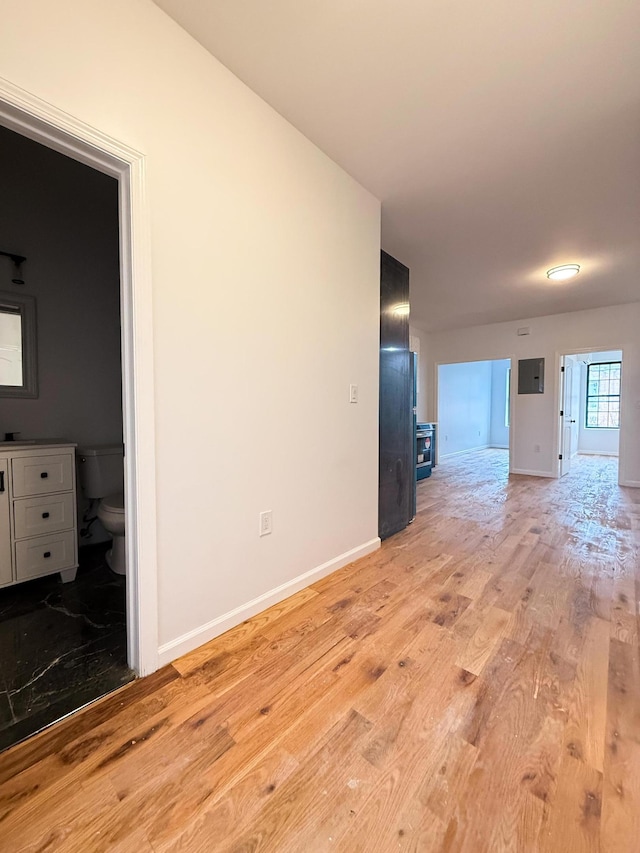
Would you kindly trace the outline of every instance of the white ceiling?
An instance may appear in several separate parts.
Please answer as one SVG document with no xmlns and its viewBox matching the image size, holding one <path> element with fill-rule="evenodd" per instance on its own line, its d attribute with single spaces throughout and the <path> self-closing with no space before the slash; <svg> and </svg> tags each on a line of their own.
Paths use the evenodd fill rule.
<svg viewBox="0 0 640 853">
<path fill-rule="evenodd" d="M 639 108 L 640 104 L 640 2 L 633 0 L 342 0 L 155 0 L 158 4 L 232 71 L 383 202 L 383 248 L 411 268 L 412 322 L 432 330 L 529 317 L 640 300 L 640 230 Z M 544 273 L 551 265 L 580 262 L 583 271 L 572 283 L 549 283 Z"/>
</svg>

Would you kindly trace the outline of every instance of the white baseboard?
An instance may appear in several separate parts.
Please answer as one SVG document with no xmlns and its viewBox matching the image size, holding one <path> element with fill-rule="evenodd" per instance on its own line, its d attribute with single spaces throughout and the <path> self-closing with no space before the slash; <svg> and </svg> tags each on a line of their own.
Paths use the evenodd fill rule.
<svg viewBox="0 0 640 853">
<path fill-rule="evenodd" d="M 613 451 L 584 450 L 579 449 L 577 453 L 579 455 L 588 455 L 609 456 L 618 457 L 620 453 Z"/>
<path fill-rule="evenodd" d="M 634 480 L 625 480 L 619 482 L 620 487 L 621 486 L 635 488 L 640 488 L 640 481 Z"/>
<path fill-rule="evenodd" d="M 158 653 L 160 667 L 167 664 L 229 630 L 247 619 L 281 601 L 344 566 L 371 553 L 380 548 L 381 540 L 377 537 L 336 557 L 329 561 L 265 593 L 201 626 L 190 631 L 160 646 Z"/>
<path fill-rule="evenodd" d="M 549 478 L 557 478 L 555 474 L 547 471 L 540 471 L 534 470 L 520 469 L 512 468 L 509 473 L 540 477 Z"/>
<path fill-rule="evenodd" d="M 463 450 L 450 453 L 439 453 L 439 460 L 475 452 L 480 450 L 487 449 L 491 446 L 487 444 L 483 444 L 485 445 L 481 445 Z"/>
<path fill-rule="evenodd" d="M 504 449 L 508 450 L 509 449 L 509 445 L 499 444 L 491 444 L 487 446 L 491 449 Z"/>
</svg>

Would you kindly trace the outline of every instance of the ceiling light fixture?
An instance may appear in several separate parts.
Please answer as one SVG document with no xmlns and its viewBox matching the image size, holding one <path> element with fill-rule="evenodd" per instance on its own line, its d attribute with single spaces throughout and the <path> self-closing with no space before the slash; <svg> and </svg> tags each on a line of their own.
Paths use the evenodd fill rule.
<svg viewBox="0 0 640 853">
<path fill-rule="evenodd" d="M 20 285 L 24 285 L 25 282 L 21 268 L 22 263 L 27 260 L 25 257 L 12 252 L 0 251 L 0 256 L 4 256 L 10 258 L 13 264 L 14 268 L 11 281 L 15 284 Z"/>
<path fill-rule="evenodd" d="M 580 271 L 580 266 L 577 264 L 567 264 L 563 265 L 557 266 L 548 270 L 546 274 L 550 280 L 557 280 L 557 281 L 569 279 L 577 275 Z"/>
</svg>

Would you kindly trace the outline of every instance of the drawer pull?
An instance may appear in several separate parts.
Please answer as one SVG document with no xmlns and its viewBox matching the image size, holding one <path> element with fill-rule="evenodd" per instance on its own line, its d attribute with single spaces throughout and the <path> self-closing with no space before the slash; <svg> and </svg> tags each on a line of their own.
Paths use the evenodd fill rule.
<svg viewBox="0 0 640 853">
<path fill-rule="evenodd" d="M 44 552 L 43 556 L 45 559 L 50 557 L 51 556 L 51 552 L 49 551 L 45 551 L 47 552 Z"/>
<path fill-rule="evenodd" d="M 48 478 L 48 472 L 41 472 L 40 476 L 43 480 L 44 479 Z"/>
<path fill-rule="evenodd" d="M 5 490 L 5 473 L 4 471 L 0 471 L 0 493 L 3 493 Z"/>
<path fill-rule="evenodd" d="M 50 514 L 49 512 L 43 512 L 42 514 L 42 518 L 44 519 L 49 518 Z"/>
</svg>

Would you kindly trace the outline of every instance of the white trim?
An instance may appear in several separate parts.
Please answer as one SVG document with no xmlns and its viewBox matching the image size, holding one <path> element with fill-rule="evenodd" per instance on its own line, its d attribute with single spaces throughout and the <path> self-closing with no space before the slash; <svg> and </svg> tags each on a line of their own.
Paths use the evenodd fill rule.
<svg viewBox="0 0 640 853">
<path fill-rule="evenodd" d="M 627 480 L 623 481 L 620 481 L 619 484 L 620 486 L 627 487 L 636 488 L 640 488 L 640 480 Z"/>
<path fill-rule="evenodd" d="M 160 646 L 159 651 L 159 665 L 163 666 L 229 630 L 249 618 L 263 611 L 342 567 L 371 553 L 380 548 L 381 540 L 377 537 L 361 545 L 346 552 L 319 566 L 314 568 L 197 628 L 190 631 Z"/>
<path fill-rule="evenodd" d="M 490 448 L 491 446 L 487 444 L 483 444 L 485 445 L 480 445 L 470 448 L 445 454 L 440 454 L 439 458 L 443 460 L 457 456 L 463 455 Z"/>
<path fill-rule="evenodd" d="M 603 456 L 618 457 L 619 453 L 612 451 L 585 450 L 578 450 L 575 455 L 588 456 L 595 455 L 599 456 Z"/>
<path fill-rule="evenodd" d="M 546 471 L 542 471 L 522 469 L 512 469 L 509 473 L 517 474 L 547 478 L 558 479 L 554 473 Z"/>
<path fill-rule="evenodd" d="M 491 444 L 487 446 L 490 449 L 502 449 L 507 450 L 509 449 L 509 445 L 499 444 Z"/>
<path fill-rule="evenodd" d="M 145 194 L 144 155 L 16 86 L 0 77 L 0 123 L 25 136 L 117 179 L 119 188 L 124 439 L 126 448 L 125 475 L 127 546 L 127 628 L 129 665 L 140 675 L 147 675 L 158 668 L 158 629 L 155 456 L 155 427 L 150 215 Z"/>
</svg>

